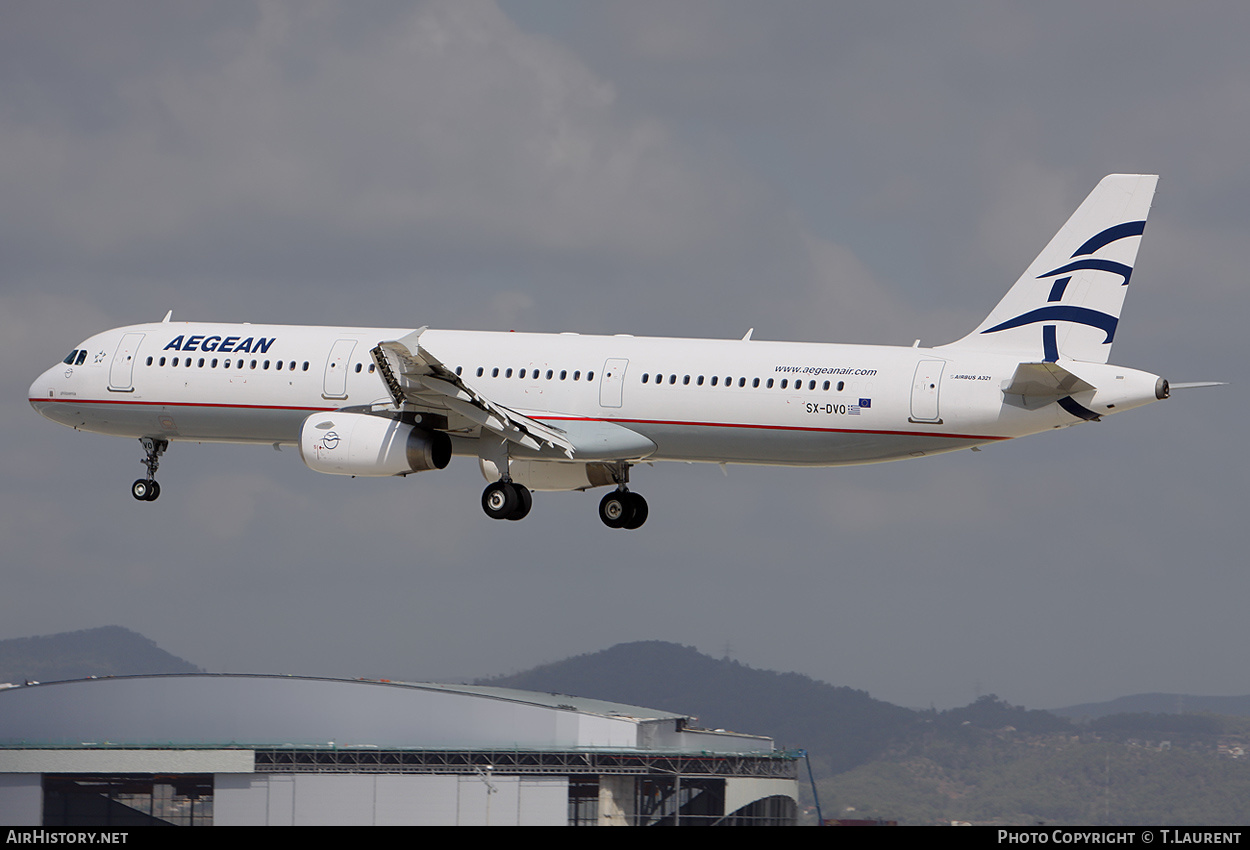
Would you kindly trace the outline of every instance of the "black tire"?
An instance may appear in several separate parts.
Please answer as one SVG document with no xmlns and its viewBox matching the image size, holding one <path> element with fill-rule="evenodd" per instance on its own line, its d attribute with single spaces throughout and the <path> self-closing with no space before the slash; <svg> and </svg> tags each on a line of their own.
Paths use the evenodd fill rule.
<svg viewBox="0 0 1250 850">
<path fill-rule="evenodd" d="M 630 509 L 629 518 L 623 522 L 622 527 L 631 530 L 641 527 L 647 520 L 649 513 L 647 502 L 640 494 L 634 492 L 630 492 L 626 494 L 629 498 L 629 507 Z"/>
<path fill-rule="evenodd" d="M 516 521 L 525 518 L 529 513 L 532 507 L 533 500 L 531 491 L 522 485 L 513 483 L 511 486 L 516 493 L 518 498 L 518 502 L 514 511 L 506 517 L 509 520 Z"/>
<path fill-rule="evenodd" d="M 150 482 L 148 495 L 146 497 L 146 501 L 154 501 L 160 496 L 161 490 L 159 483 L 154 480 Z"/>
<path fill-rule="evenodd" d="M 150 501 L 152 497 L 151 495 L 152 489 L 149 483 L 146 479 L 138 479 L 132 485 L 132 495 L 136 500 L 143 501 Z"/>
<path fill-rule="evenodd" d="M 599 507 L 599 517 L 608 528 L 621 528 L 629 518 L 631 513 L 631 503 L 630 494 L 626 491 L 615 490 L 609 493 L 601 500 Z"/>
<path fill-rule="evenodd" d="M 501 481 L 490 484 L 486 487 L 482 496 L 482 507 L 486 514 L 493 519 L 507 519 L 518 508 L 519 498 L 517 491 L 511 484 Z"/>
</svg>

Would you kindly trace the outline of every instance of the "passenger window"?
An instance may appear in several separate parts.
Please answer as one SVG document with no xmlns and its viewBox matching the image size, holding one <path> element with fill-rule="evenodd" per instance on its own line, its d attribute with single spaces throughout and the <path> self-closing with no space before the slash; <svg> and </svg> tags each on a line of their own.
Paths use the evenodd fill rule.
<svg viewBox="0 0 1250 850">
<path fill-rule="evenodd" d="M 780 384 L 780 388 L 785 389 L 787 388 L 787 383 L 788 383 L 787 379 L 782 379 L 781 383 Z"/>
<path fill-rule="evenodd" d="M 587 380 L 589 381 L 593 381 L 594 375 L 593 371 L 587 373 Z"/>
<path fill-rule="evenodd" d="M 546 374 L 546 379 L 550 381 L 553 377 L 553 370 L 548 370 Z"/>
<path fill-rule="evenodd" d="M 830 382 L 828 381 L 824 381 L 823 384 L 822 389 L 827 392 L 830 388 Z"/>
<path fill-rule="evenodd" d="M 766 388 L 773 388 L 774 384 L 774 379 L 771 378 L 767 380 L 766 384 Z"/>
<path fill-rule="evenodd" d="M 669 384 L 673 386 L 676 382 L 677 377 L 675 373 L 669 377 Z"/>
<path fill-rule="evenodd" d="M 519 373 L 519 378 L 523 380 L 526 376 L 526 369 L 521 369 Z"/>
<path fill-rule="evenodd" d="M 476 376 L 478 377 L 482 377 L 484 373 L 484 368 L 482 367 L 478 367 L 476 371 Z"/>
<path fill-rule="evenodd" d="M 217 368 L 218 364 L 218 359 L 214 357 L 211 361 L 211 368 Z"/>
<path fill-rule="evenodd" d="M 304 371 L 308 371 L 309 367 L 309 363 L 308 361 L 304 361 L 302 365 L 302 370 Z"/>
<path fill-rule="evenodd" d="M 561 381 L 565 380 L 567 375 L 567 371 L 565 370 L 561 370 L 560 375 L 560 379 Z"/>
<path fill-rule="evenodd" d="M 254 370 L 257 366 L 257 361 L 253 359 L 250 363 L 250 368 Z"/>
<path fill-rule="evenodd" d="M 179 364 L 179 358 L 175 357 L 176 358 L 173 358 L 171 365 L 176 368 Z"/>
<path fill-rule="evenodd" d="M 580 378 L 580 374 L 581 374 L 579 370 L 573 372 L 573 380 L 577 382 Z"/>
<path fill-rule="evenodd" d="M 199 358 L 198 363 L 198 368 L 203 368 L 203 367 L 205 363 L 205 359 L 203 358 Z"/>
<path fill-rule="evenodd" d="M 645 384 L 648 383 L 648 374 L 644 372 L 641 378 L 641 383 Z"/>
<path fill-rule="evenodd" d="M 718 376 L 713 375 L 711 379 L 711 386 L 713 386 L 714 387 L 718 385 Z"/>
<path fill-rule="evenodd" d="M 456 376 L 461 376 L 463 371 L 462 366 L 457 366 L 455 372 Z"/>
<path fill-rule="evenodd" d="M 739 379 L 739 381 L 738 385 L 741 389 L 745 387 L 746 381 L 745 377 L 743 377 Z"/>
<path fill-rule="evenodd" d="M 840 392 L 844 390 L 845 384 L 843 381 L 839 381 L 837 385 L 837 391 Z"/>
<path fill-rule="evenodd" d="M 752 384 L 753 388 L 758 388 L 760 384 L 760 379 L 758 378 L 754 378 Z"/>
<path fill-rule="evenodd" d="M 505 372 L 505 377 L 507 378 L 511 378 L 513 373 L 513 371 L 511 368 L 507 368 Z"/>
<path fill-rule="evenodd" d="M 361 363 L 357 363 L 355 368 L 355 372 L 357 373 L 361 373 L 363 368 L 363 364 Z"/>
<path fill-rule="evenodd" d="M 146 364 L 147 366 L 151 366 L 153 362 L 153 359 L 150 355 L 146 360 Z"/>
<path fill-rule="evenodd" d="M 691 376 L 687 375 L 686 374 L 683 378 L 683 385 L 688 385 L 690 384 Z"/>
<path fill-rule="evenodd" d="M 704 383 L 704 376 L 700 374 L 697 378 L 696 383 L 698 386 L 702 386 Z"/>
</svg>

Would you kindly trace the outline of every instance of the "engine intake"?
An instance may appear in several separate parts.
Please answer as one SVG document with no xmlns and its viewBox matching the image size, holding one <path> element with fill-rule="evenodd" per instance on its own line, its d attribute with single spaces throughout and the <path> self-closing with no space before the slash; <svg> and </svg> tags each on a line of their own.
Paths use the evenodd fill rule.
<svg viewBox="0 0 1250 850">
<path fill-rule="evenodd" d="M 452 454 L 451 440 L 446 433 L 424 430 L 398 420 L 373 415 L 338 411 L 330 413 L 316 413 L 306 418 L 300 431 L 299 452 L 306 466 L 315 471 L 330 474 L 379 477 L 403 475 L 447 467 Z"/>
</svg>

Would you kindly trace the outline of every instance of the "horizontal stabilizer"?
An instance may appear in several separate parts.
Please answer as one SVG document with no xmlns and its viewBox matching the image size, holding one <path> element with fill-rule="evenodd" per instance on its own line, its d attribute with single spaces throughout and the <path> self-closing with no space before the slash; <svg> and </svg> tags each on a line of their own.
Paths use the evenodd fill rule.
<svg viewBox="0 0 1250 850">
<path fill-rule="evenodd" d="M 1020 363 L 1015 372 L 1010 385 L 1003 389 L 1004 393 L 1028 398 L 1045 399 L 1054 399 L 1095 389 L 1094 387 L 1057 364 L 1050 362 Z"/>
<path fill-rule="evenodd" d="M 1226 386 L 1229 382 L 1196 382 L 1174 383 L 1169 383 L 1170 390 L 1183 389 L 1187 389 L 1217 386 Z"/>
</svg>

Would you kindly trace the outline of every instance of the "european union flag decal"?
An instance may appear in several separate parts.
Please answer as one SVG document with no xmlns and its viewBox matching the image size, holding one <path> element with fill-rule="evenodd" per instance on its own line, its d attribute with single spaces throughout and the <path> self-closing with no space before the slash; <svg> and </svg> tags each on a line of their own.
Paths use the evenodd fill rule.
<svg viewBox="0 0 1250 850">
<path fill-rule="evenodd" d="M 865 398 L 860 398 L 858 404 L 859 408 L 871 408 L 871 399 Z"/>
</svg>

